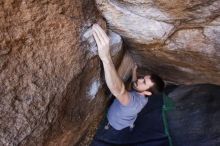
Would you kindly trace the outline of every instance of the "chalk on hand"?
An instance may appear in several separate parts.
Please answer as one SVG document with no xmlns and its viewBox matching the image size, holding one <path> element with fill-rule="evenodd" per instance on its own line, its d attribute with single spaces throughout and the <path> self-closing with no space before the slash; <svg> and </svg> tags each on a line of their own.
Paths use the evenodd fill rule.
<svg viewBox="0 0 220 146">
<path fill-rule="evenodd" d="M 92 28 L 90 28 L 83 34 L 82 39 L 82 41 L 84 41 L 88 43 L 89 47 L 87 49 L 89 52 L 89 56 L 92 57 L 98 55 L 98 50 L 96 42 L 93 36 L 92 30 L 93 32 Z M 110 40 L 110 44 L 111 50 L 110 48 L 111 54 L 112 56 L 116 55 L 122 48 L 122 40 L 121 36 L 116 33 L 115 33 L 111 31 L 109 31 L 108 35 Z"/>
</svg>

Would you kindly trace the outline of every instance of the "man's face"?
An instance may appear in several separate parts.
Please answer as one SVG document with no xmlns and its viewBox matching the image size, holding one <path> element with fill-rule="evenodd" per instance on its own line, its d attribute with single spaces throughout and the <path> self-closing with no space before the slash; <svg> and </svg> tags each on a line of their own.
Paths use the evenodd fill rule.
<svg viewBox="0 0 220 146">
<path fill-rule="evenodd" d="M 134 81 L 132 85 L 133 89 L 134 89 L 139 92 L 142 92 L 147 90 L 155 84 L 151 81 L 150 76 L 151 75 L 147 75 L 141 78 L 138 78 L 135 82 Z"/>
</svg>

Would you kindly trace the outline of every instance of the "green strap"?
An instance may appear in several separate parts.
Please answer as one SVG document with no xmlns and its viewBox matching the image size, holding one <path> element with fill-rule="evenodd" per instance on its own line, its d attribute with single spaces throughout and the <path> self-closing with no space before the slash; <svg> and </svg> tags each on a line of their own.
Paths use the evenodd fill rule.
<svg viewBox="0 0 220 146">
<path fill-rule="evenodd" d="M 164 126 L 164 131 L 165 133 L 168 137 L 169 142 L 169 146 L 173 146 L 171 137 L 169 131 L 167 119 L 167 112 L 171 111 L 175 108 L 175 104 L 172 99 L 163 93 L 163 99 L 164 103 L 162 109 L 162 115 Z"/>
</svg>

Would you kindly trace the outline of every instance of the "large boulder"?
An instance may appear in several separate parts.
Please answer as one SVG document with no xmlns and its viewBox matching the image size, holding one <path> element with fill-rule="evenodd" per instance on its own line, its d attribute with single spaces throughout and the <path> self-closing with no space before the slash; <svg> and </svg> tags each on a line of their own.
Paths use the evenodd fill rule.
<svg viewBox="0 0 220 146">
<path fill-rule="evenodd" d="M 97 22 L 107 31 L 106 25 L 98 11 L 93 0 L 67 0 L 63 1 L 53 0 L 49 1 L 45 0 L 37 1 L 29 0 L 2 0 L 0 4 L 0 115 L 0 145 L 12 146 L 17 145 L 23 146 L 60 145 L 64 146 L 71 145 L 87 145 L 90 140 L 88 133 L 94 134 L 95 129 L 103 114 L 107 100 L 106 86 L 104 80 L 102 65 L 97 53 L 97 47 L 91 33 L 91 27 L 93 23 Z M 143 72 L 149 70 L 157 73 L 170 82 L 183 83 L 211 82 L 216 84 L 220 84 L 219 47 L 219 1 L 187 1 L 173 1 L 172 5 L 169 1 L 123 0 L 119 1 L 113 0 L 96 0 L 99 8 L 107 20 L 108 26 L 123 36 L 131 53 L 138 64 L 143 67 Z M 124 79 L 128 78 L 130 68 L 133 64 L 132 58 L 122 50 L 122 39 L 118 34 L 109 31 L 111 43 L 111 52 L 116 68 L 121 64 L 118 71 Z"/>
<path fill-rule="evenodd" d="M 147 70 L 157 73 L 169 82 L 189 84 L 196 83 L 207 83 L 220 84 L 220 42 L 219 44 L 220 36 L 220 1 L 216 0 L 208 1 L 210 0 L 195 1 L 191 0 L 187 1 L 181 0 L 154 0 L 156 1 L 148 0 L 96 0 L 97 6 L 102 13 L 111 29 L 119 33 L 124 39 L 138 64 Z"/>
<path fill-rule="evenodd" d="M 103 76 L 101 76 L 101 63 L 97 55 L 97 48 L 93 39 L 90 28 L 93 23 L 97 22 L 105 29 L 105 24 L 96 9 L 94 1 L 86 0 L 81 1 L 73 0 L 59 1 L 55 0 L 49 1 L 42 0 L 42 1 L 25 0 L 13 1 L 4 0 L 0 2 L 0 101 L 0 145 L 12 146 L 19 145 L 31 146 L 38 145 L 73 145 L 77 143 L 88 129 L 90 124 L 94 123 L 95 119 L 99 119 L 104 109 L 106 101 L 103 85 Z M 110 31 L 111 46 L 115 49 L 112 49 L 112 54 L 115 64 L 119 64 L 123 54 L 121 37 Z"/>
<path fill-rule="evenodd" d="M 220 96 L 220 86 L 213 85 L 209 84 L 199 84 L 195 85 L 187 85 L 189 86 L 183 85 L 178 87 L 169 94 L 169 97 L 171 97 L 176 107 L 167 113 L 168 117 L 169 128 L 173 143 L 174 146 L 215 146 L 220 145 L 220 128 L 219 124 L 220 120 L 220 111 L 219 107 L 220 101 L 219 94 Z"/>
</svg>

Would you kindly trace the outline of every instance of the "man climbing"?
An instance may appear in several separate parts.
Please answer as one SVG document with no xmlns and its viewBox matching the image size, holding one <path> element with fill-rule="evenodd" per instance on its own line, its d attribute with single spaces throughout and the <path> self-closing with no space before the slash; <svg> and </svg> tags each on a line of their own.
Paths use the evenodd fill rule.
<svg viewBox="0 0 220 146">
<path fill-rule="evenodd" d="M 132 126 L 137 116 L 137 115 L 141 110 L 147 103 L 147 98 L 144 96 L 151 96 L 151 95 L 162 91 L 164 87 L 164 83 L 162 79 L 159 77 L 155 75 L 147 75 L 142 78 L 137 79 L 136 74 L 136 67 L 133 71 L 132 79 L 133 83 L 132 86 L 134 90 L 135 91 L 129 92 L 127 91 L 124 84 L 120 78 L 116 70 L 111 58 L 110 53 L 109 38 L 104 31 L 98 24 L 94 24 L 92 28 L 93 28 L 93 35 L 96 41 L 98 48 L 98 52 L 99 56 L 102 61 L 104 69 L 105 75 L 105 79 L 108 87 L 111 92 L 116 98 L 110 108 L 108 114 L 108 118 L 110 125 L 116 129 L 116 130 L 120 130 L 126 127 L 131 126 Z"/>
<path fill-rule="evenodd" d="M 98 54 L 103 64 L 105 76 L 106 83 L 111 92 L 116 98 L 113 102 L 108 111 L 107 117 L 109 124 L 107 124 L 117 130 L 121 130 L 127 127 L 131 127 L 132 128 L 138 114 L 148 102 L 148 98 L 147 97 L 157 93 L 163 91 L 165 85 L 162 79 L 158 76 L 153 74 L 151 75 L 146 75 L 142 78 L 136 78 L 136 72 L 137 66 L 133 69 L 132 78 L 132 85 L 133 91 L 127 91 L 123 82 L 119 76 L 116 70 L 111 57 L 110 54 L 109 38 L 102 28 L 98 24 L 94 24 L 92 28 L 93 30 L 93 35 L 97 44 L 98 50 Z M 108 129 L 108 127 L 105 128 Z"/>
</svg>

